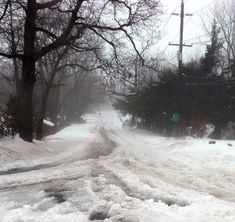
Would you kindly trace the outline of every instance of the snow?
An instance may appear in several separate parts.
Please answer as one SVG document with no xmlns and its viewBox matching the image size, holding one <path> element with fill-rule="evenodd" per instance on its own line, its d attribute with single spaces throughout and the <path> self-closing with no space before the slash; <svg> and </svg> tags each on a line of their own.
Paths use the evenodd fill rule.
<svg viewBox="0 0 235 222">
<path fill-rule="evenodd" d="M 44 119 L 43 120 L 43 124 L 44 124 L 51 127 L 55 126 L 55 124 L 48 120 Z"/>
<path fill-rule="evenodd" d="M 91 114 L 84 115 L 88 123 L 80 124 L 74 124 L 53 135 L 49 136 L 42 141 L 35 141 L 31 143 L 24 142 L 18 136 L 14 139 L 4 138 L 0 140 L 0 221 L 6 222 L 31 221 L 61 222 L 65 220 L 69 222 L 77 221 L 81 222 L 90 221 L 119 222 L 117 221 L 135 222 L 235 222 L 235 142 L 223 140 L 210 144 L 208 139 L 198 139 L 188 138 L 178 139 L 161 137 L 143 130 L 122 128 L 123 123 L 120 119 L 120 115 L 111 109 Z"/>
</svg>

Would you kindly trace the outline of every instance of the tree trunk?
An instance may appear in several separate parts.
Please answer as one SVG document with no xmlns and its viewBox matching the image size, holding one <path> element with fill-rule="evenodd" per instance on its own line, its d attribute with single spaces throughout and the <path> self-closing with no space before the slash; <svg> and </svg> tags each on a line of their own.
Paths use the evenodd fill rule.
<svg viewBox="0 0 235 222">
<path fill-rule="evenodd" d="M 22 139 L 27 141 L 32 142 L 33 138 L 33 90 L 36 79 L 35 70 L 36 65 L 35 54 L 35 50 L 36 28 L 36 21 L 37 9 L 36 0 L 28 0 L 27 2 L 26 15 L 24 29 L 24 55 L 22 69 L 22 74 L 21 85 L 20 90 L 17 97 L 18 97 L 20 116 L 19 122 L 20 124 L 19 130 L 19 134 Z"/>
<path fill-rule="evenodd" d="M 47 68 L 46 72 L 51 76 L 47 82 L 45 75 L 46 76 L 44 73 L 43 77 L 44 75 L 45 85 L 45 90 L 43 90 L 44 92 L 42 96 L 42 101 L 39 113 L 38 118 L 36 129 L 36 137 L 39 141 L 40 140 L 43 138 L 43 120 L 45 117 L 46 112 L 47 110 L 47 106 L 48 100 L 52 85 L 57 74 L 59 70 L 58 67 L 59 66 L 61 61 L 68 51 L 70 47 L 66 47 L 61 53 L 61 54 L 56 56 L 56 59 L 53 59 L 53 64 L 54 64 L 52 69 L 50 72 Z M 58 106 L 57 102 L 57 98 L 55 98 L 55 103 L 56 101 L 55 108 L 55 112 L 56 110 L 55 116 L 57 116 L 57 106 Z M 43 73 L 43 69 L 41 66 L 41 74 Z M 42 62 L 38 63 L 42 66 Z M 59 83 L 58 85 L 58 90 L 59 88 Z M 55 124 L 56 126 L 56 122 L 54 122 Z M 44 66 L 46 64 L 45 62 Z"/>
<path fill-rule="evenodd" d="M 33 95 L 33 90 L 34 84 L 30 83 L 26 83 L 22 81 L 21 87 L 18 93 L 18 99 L 20 112 L 19 119 L 19 136 L 24 140 L 30 142 L 32 142 L 33 138 L 33 103 L 32 99 Z"/>
<path fill-rule="evenodd" d="M 59 86 L 56 90 L 55 101 L 55 106 L 54 113 L 52 117 L 52 120 L 55 125 L 55 130 L 57 133 L 58 129 L 58 115 L 60 115 L 59 105 L 61 96 L 61 90 Z M 60 82 L 59 83 L 60 85 Z"/>
<path fill-rule="evenodd" d="M 47 103 L 49 95 L 50 89 L 49 85 L 48 87 L 47 85 L 44 93 L 42 97 L 42 101 L 41 108 L 39 113 L 37 125 L 36 132 L 36 139 L 41 140 L 43 137 L 43 120 L 45 116 L 47 108 Z"/>
</svg>

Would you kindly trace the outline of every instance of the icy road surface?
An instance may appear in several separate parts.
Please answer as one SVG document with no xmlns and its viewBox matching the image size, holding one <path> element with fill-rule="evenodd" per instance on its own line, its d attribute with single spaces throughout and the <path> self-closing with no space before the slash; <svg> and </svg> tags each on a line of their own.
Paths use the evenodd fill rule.
<svg viewBox="0 0 235 222">
<path fill-rule="evenodd" d="M 7 222 L 83 222 L 87 221 L 124 222 L 235 222 L 235 142 L 227 141 L 216 141 L 216 144 L 208 144 L 208 140 L 182 139 L 163 138 L 145 131 L 125 129 L 121 128 L 121 124 L 115 112 L 111 111 L 87 116 L 89 123 L 73 125 L 52 136 L 47 137 L 43 142 L 36 141 L 32 144 L 24 142 L 18 138 L 11 140 L 7 138 L 0 140 L 0 221 Z"/>
</svg>

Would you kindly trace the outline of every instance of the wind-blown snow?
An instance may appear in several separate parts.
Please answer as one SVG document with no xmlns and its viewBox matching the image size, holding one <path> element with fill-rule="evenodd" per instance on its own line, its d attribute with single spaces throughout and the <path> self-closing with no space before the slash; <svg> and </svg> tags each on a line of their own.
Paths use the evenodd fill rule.
<svg viewBox="0 0 235 222">
<path fill-rule="evenodd" d="M 116 112 L 110 110 L 86 115 L 87 123 L 72 125 L 49 137 L 42 141 L 36 141 L 32 144 L 24 142 L 19 138 L 12 139 L 6 138 L 0 140 L 0 221 L 6 222 L 33 221 L 59 222 L 63 221 L 72 222 L 98 221 L 113 222 L 123 221 L 130 222 L 235 222 L 235 141 L 218 141 L 214 144 L 209 144 L 209 140 L 187 138 L 183 139 L 165 138 L 143 130 L 122 128 L 122 124 Z"/>
</svg>

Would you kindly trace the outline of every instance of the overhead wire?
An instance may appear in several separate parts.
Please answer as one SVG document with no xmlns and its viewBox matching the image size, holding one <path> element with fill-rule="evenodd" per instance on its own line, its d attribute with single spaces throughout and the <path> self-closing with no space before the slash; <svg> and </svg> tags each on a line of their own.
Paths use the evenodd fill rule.
<svg viewBox="0 0 235 222">
<path fill-rule="evenodd" d="M 174 37 L 170 40 L 170 42 L 175 40 L 175 39 L 179 34 L 179 30 Z M 165 52 L 169 46 L 169 43 L 163 51 L 164 54 Z M 191 19 L 189 18 L 186 23 L 189 23 L 187 22 Z"/>
<path fill-rule="evenodd" d="M 184 26 L 185 27 L 187 26 L 189 22 L 195 14 L 196 14 L 208 7 L 217 1 L 218 0 L 213 0 L 213 1 L 209 3 L 193 13 L 192 14 L 194 15 L 190 16 L 190 17 L 186 22 Z M 188 42 L 194 40 L 202 38 L 200 37 L 210 36 L 210 33 L 206 33 L 208 34 L 204 34 L 200 36 L 199 36 L 189 39 L 185 40 L 185 42 Z M 195 42 L 197 43 L 191 43 L 194 44 L 199 44 L 199 42 Z M 207 42 L 205 42 L 205 41 L 201 43 L 203 44 Z"/>
<path fill-rule="evenodd" d="M 191 14 L 194 14 L 191 16 L 190 17 L 185 23 L 184 27 L 186 27 L 191 19 L 192 19 L 193 16 L 211 5 L 217 1 L 218 0 L 213 0 L 213 1 L 204 6 Z M 210 34 L 209 33 L 199 36 L 197 36 L 197 37 L 185 40 L 185 42 L 198 39 L 205 36 L 209 36 Z M 161 31 L 161 33 L 169 22 L 172 15 L 172 13 L 168 18 Z M 162 53 L 163 54 L 165 53 L 169 46 L 169 43 L 164 49 Z M 171 41 L 175 41 L 174 40 L 179 34 L 179 32 L 177 32 L 177 33 L 173 38 Z M 182 0 L 179 0 L 175 9 L 173 12 L 175 12 L 178 7 L 179 3 Z M 196 43 L 192 43 L 195 44 L 201 44 L 198 42 L 194 42 Z M 189 1 L 190 0 L 186 0 L 185 3 Z M 202 46 L 203 44 L 203 43 L 205 44 L 206 42 L 202 42 Z"/>
<path fill-rule="evenodd" d="M 217 1 L 218 0 L 214 0 L 212 1 L 198 10 L 194 12 L 191 18 L 196 14 L 208 7 Z M 212 35 L 209 33 L 208 33 L 198 36 L 195 37 L 190 39 L 185 40 L 185 42 L 189 42 L 190 41 L 199 39 L 200 40 L 200 38 Z M 209 42 L 211 41 L 198 41 L 200 42 L 196 42 L 192 43 L 193 45 L 198 44 L 206 45 L 204 44 Z M 187 25 L 186 23 L 185 26 Z"/>
<path fill-rule="evenodd" d="M 179 0 L 177 3 L 176 7 L 175 8 L 171 14 L 170 15 L 167 20 L 163 26 L 163 27 L 160 32 L 161 34 L 169 22 L 172 16 L 172 13 L 174 13 L 178 8 L 180 4 L 181 0 Z M 170 45 L 167 45 L 162 52 L 163 55 L 167 49 L 169 46 Z"/>
<path fill-rule="evenodd" d="M 194 16 L 196 14 L 203 10 L 217 1 L 218 0 L 213 0 L 213 1 L 204 6 L 198 10 L 193 13 Z"/>
<path fill-rule="evenodd" d="M 164 54 L 167 49 L 168 49 L 169 45 L 168 43 L 167 45 L 164 49 L 162 53 Z M 171 41 L 175 41 L 174 40 L 179 34 L 179 30 L 174 37 L 173 37 Z M 178 7 L 178 6 L 181 1 L 182 0 L 180 0 L 177 5 L 175 10 L 172 12 L 175 12 Z M 186 21 L 186 25 L 188 23 L 191 18 L 191 17 Z M 190 0 L 187 0 L 183 3 L 186 3 Z"/>
<path fill-rule="evenodd" d="M 204 41 L 194 42 L 190 43 L 193 45 L 209 45 L 207 44 L 211 42 L 209 39 L 208 41 Z"/>
<path fill-rule="evenodd" d="M 205 34 L 192 38 L 185 40 L 185 42 L 188 42 L 194 40 L 200 39 L 202 37 L 209 36 L 212 34 L 208 33 L 206 34 Z"/>
<path fill-rule="evenodd" d="M 172 13 L 171 13 L 166 21 L 163 26 L 160 32 L 162 32 L 165 28 L 169 22 L 171 18 L 173 12 L 174 13 L 178 7 L 181 0 L 179 0 L 177 3 L 177 4 L 175 8 Z"/>
<path fill-rule="evenodd" d="M 192 19 L 194 15 L 198 13 L 204 9 L 208 7 L 212 4 L 216 2 L 218 0 L 213 0 L 213 1 L 209 3 L 193 13 L 192 12 L 192 16 L 190 16 L 190 17 L 186 22 L 184 25 L 184 27 L 186 27 L 191 19 Z M 194 40 L 199 38 L 202 37 L 210 35 L 209 33 L 203 35 L 190 39 L 184 41 L 187 41 Z"/>
</svg>

